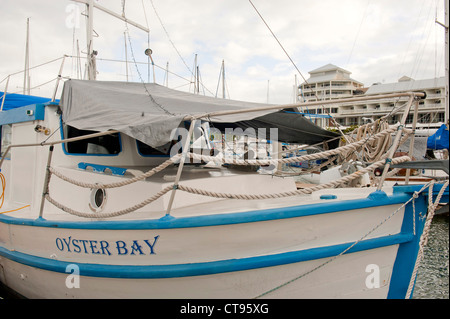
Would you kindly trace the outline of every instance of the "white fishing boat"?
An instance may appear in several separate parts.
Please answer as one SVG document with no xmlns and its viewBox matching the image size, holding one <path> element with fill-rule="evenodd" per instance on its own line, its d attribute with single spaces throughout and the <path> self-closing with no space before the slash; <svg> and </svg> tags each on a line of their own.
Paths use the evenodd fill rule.
<svg viewBox="0 0 450 319">
<path fill-rule="evenodd" d="M 11 126 L 11 143 L 2 158 L 4 200 L 0 217 L 0 279 L 8 287 L 28 298 L 251 298 L 259 297 L 280 298 L 404 298 L 411 283 L 428 205 L 428 191 L 413 197 L 420 186 L 401 186 L 382 188 L 331 188 L 342 182 L 297 191 L 293 179 L 236 170 L 227 167 L 207 168 L 202 163 L 214 162 L 234 164 L 265 165 L 288 159 L 240 160 L 214 157 L 190 152 L 191 137 L 185 138 L 181 156 L 177 151 L 172 157 L 145 154 L 135 138 L 156 146 L 172 142 L 170 132 L 189 120 L 189 137 L 193 133 L 196 121 L 206 119 L 215 125 L 277 117 L 286 106 L 263 106 L 244 108 L 242 102 L 209 98 L 176 91 L 154 84 L 127 83 L 69 80 L 65 84 L 61 103 L 34 104 L 1 113 L 1 126 Z M 448 198 L 448 187 L 429 186 Z M 75 268 L 80 288 L 69 285 Z M 389 166 L 390 161 L 382 160 L 369 167 L 367 171 L 382 165 Z M 319 155 L 324 156 L 342 151 L 338 148 Z M 391 159 L 394 164 L 409 158 Z M 410 94 L 409 105 L 415 100 L 415 94 Z M 206 108 L 223 110 L 204 113 Z M 87 129 L 104 133 L 86 134 Z M 201 160 L 195 165 L 189 165 L 193 159 Z M 303 158 L 288 158 L 299 162 Z"/>
<path fill-rule="evenodd" d="M 405 93 L 368 97 L 372 99 L 407 98 L 401 123 L 363 140 L 337 148 L 337 135 L 319 128 L 298 114 L 283 111 L 297 105 L 267 105 L 212 98 L 172 90 L 156 84 L 66 80 L 60 102 L 35 103 L 2 111 L 0 115 L 2 130 L 2 204 L 0 210 L 0 283 L 26 298 L 367 298 L 410 298 L 433 214 L 438 201 L 448 202 L 448 182 L 421 185 L 387 186 L 383 184 L 390 166 L 410 161 L 410 156 L 392 157 L 403 136 L 411 132 L 404 127 L 410 108 L 418 105 L 421 93 Z M 239 168 L 276 166 L 281 163 L 298 162 L 358 151 L 364 144 L 384 137 L 396 133 L 392 145 L 381 159 L 362 169 L 328 183 L 298 190 L 293 179 Z M 287 158 L 236 158 L 218 154 L 209 147 L 208 127 L 224 133 L 228 129 L 276 142 L 317 144 L 327 142 L 329 150 L 320 153 Z M 377 187 L 348 187 L 348 183 L 378 168 L 385 167 Z"/>
</svg>

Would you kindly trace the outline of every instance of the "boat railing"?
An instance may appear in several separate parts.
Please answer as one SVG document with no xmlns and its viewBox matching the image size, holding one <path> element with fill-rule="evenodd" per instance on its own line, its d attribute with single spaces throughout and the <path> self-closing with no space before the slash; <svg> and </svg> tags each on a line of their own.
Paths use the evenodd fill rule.
<svg viewBox="0 0 450 319">
<path fill-rule="evenodd" d="M 403 133 L 414 136 L 415 124 L 412 125 L 412 130 L 405 129 L 405 123 L 412 104 L 416 101 L 414 111 L 414 122 L 417 123 L 418 99 L 423 98 L 426 94 L 410 92 L 408 93 L 398 93 L 376 96 L 352 98 L 354 102 L 366 99 L 378 99 L 408 97 L 408 102 L 394 112 L 397 113 L 401 108 L 405 107 L 400 123 L 372 136 L 368 139 L 352 143 L 335 149 L 313 154 L 287 158 L 264 160 L 254 160 L 218 159 L 214 157 L 201 155 L 190 152 L 190 143 L 196 121 L 203 119 L 211 119 L 211 117 L 243 113 L 291 108 L 300 106 L 296 104 L 271 106 L 242 110 L 213 112 L 184 118 L 191 122 L 187 138 L 181 154 L 177 154 L 157 167 L 128 181 L 99 185 L 92 185 L 75 181 L 65 177 L 52 168 L 51 164 L 54 145 L 82 140 L 100 136 L 118 133 L 118 131 L 114 130 L 54 141 L 45 141 L 40 143 L 8 145 L 5 155 L 13 148 L 19 147 L 50 146 L 47 161 L 42 197 L 40 205 L 39 217 L 42 217 L 45 199 L 62 210 L 81 217 L 96 218 L 114 217 L 132 212 L 152 202 L 171 191 L 170 197 L 166 211 L 166 216 L 170 215 L 177 190 L 185 191 L 190 193 L 219 198 L 231 198 L 249 200 L 260 199 L 277 198 L 311 193 L 316 190 L 338 186 L 377 168 L 385 166 L 377 190 L 381 189 L 390 167 L 394 164 L 398 164 L 412 160 L 408 155 L 397 158 L 393 158 L 394 153 L 401 142 Z M 359 171 L 332 182 L 294 191 L 275 194 L 267 194 L 255 195 L 220 193 L 196 189 L 179 184 L 186 159 L 191 158 L 204 161 L 216 161 L 241 165 L 267 165 L 286 162 L 295 162 L 332 156 L 344 151 L 355 151 L 365 143 L 396 132 L 394 141 L 388 152 L 378 161 Z M 180 161 L 174 183 L 141 203 L 124 210 L 117 212 L 105 214 L 77 212 L 57 202 L 49 196 L 49 188 L 50 176 L 53 174 L 69 182 L 82 187 L 106 188 L 119 187 L 147 178 L 161 171 L 170 165 Z M 336 104 L 341 101 L 322 101 L 308 103 L 309 105 L 326 104 Z M 412 154 L 413 142 L 413 137 L 410 144 L 410 154 Z M 0 161 L 0 170 L 5 157 L 4 155 Z M 348 103 L 351 99 L 343 99 L 343 101 Z"/>
</svg>

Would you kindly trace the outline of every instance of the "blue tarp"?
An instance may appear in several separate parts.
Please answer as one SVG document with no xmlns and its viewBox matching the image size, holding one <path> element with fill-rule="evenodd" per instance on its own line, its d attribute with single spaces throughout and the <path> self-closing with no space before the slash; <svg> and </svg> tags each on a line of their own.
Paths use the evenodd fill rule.
<svg viewBox="0 0 450 319">
<path fill-rule="evenodd" d="M 50 102 L 52 98 L 47 98 L 35 96 L 18 94 L 13 93 L 9 93 L 7 94 L 6 95 L 5 102 L 3 108 L 4 112 L 5 111 L 19 107 L 35 104 L 42 103 Z M 3 100 L 3 94 L 5 93 L 0 91 L 0 107 Z"/>
<path fill-rule="evenodd" d="M 446 125 L 444 123 L 438 130 L 437 132 L 428 138 L 427 143 L 427 148 L 429 149 L 438 150 L 445 149 L 449 149 L 449 131 Z"/>
</svg>

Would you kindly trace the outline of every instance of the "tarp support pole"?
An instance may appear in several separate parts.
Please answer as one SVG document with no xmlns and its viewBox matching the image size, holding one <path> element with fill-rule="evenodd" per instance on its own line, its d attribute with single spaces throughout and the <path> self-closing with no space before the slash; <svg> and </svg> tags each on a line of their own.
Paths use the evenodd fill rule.
<svg viewBox="0 0 450 319">
<path fill-rule="evenodd" d="M 417 99 L 414 104 L 414 115 L 412 125 L 412 131 L 409 148 L 409 156 L 412 158 L 414 150 L 415 134 L 416 130 L 416 126 L 418 119 L 418 114 L 419 102 Z M 407 169 L 406 171 L 405 180 L 405 185 L 409 184 L 410 175 L 411 173 L 411 169 Z"/>
<path fill-rule="evenodd" d="M 175 196 L 176 191 L 178 187 L 179 182 L 185 161 L 188 150 L 189 152 L 190 146 L 191 136 L 192 136 L 195 124 L 198 120 L 192 119 L 187 137 L 187 138 L 183 147 L 182 154 L 179 165 L 173 188 L 166 212 L 166 216 L 170 215 L 170 214 Z"/>
<path fill-rule="evenodd" d="M 60 81 L 61 81 L 63 68 L 66 56 L 67 55 L 64 55 L 62 61 L 59 72 L 57 79 L 56 78 L 56 83 L 53 95 L 51 102 L 55 102 L 57 92 Z"/>
<path fill-rule="evenodd" d="M 387 176 L 387 174 L 391 165 L 392 159 L 395 152 L 396 151 L 400 141 L 408 115 L 410 109 L 414 100 L 415 100 L 415 96 L 416 95 L 412 94 L 409 99 L 407 103 L 407 105 L 404 111 L 402 118 L 400 122 L 401 124 L 398 128 L 397 132 L 392 145 L 388 152 L 388 154 L 386 160 L 386 164 L 384 167 L 384 169 L 378 186 L 377 191 L 381 191 L 381 189 Z"/>
<path fill-rule="evenodd" d="M 3 109 L 5 101 L 8 88 L 10 77 L 10 75 L 8 75 L 5 87 L 4 93 L 2 97 L 2 103 L 1 105 L 0 112 L 4 110 Z"/>
<path fill-rule="evenodd" d="M 44 181 L 43 190 L 40 206 L 39 214 L 39 218 L 43 218 L 43 211 L 45 202 L 45 198 L 48 193 L 49 184 L 50 180 L 50 167 L 54 148 L 54 144 L 49 147 L 48 159 L 47 157 L 46 173 Z"/>
</svg>

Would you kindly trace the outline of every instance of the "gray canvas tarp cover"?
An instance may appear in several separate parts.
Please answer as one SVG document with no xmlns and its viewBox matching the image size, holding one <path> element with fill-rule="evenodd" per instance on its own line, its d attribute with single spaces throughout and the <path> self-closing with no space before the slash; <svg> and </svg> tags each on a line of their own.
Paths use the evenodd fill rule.
<svg viewBox="0 0 450 319">
<path fill-rule="evenodd" d="M 170 89 L 158 84 L 102 81 L 69 80 L 65 82 L 60 103 L 64 123 L 81 130 L 106 131 L 111 129 L 119 131 L 153 147 L 158 147 L 170 142 L 172 130 L 184 125 L 183 121 L 188 117 L 220 111 L 249 109 L 269 106 L 265 104 L 261 104 L 202 96 Z M 331 139 L 338 135 L 322 129 L 312 123 L 301 115 L 275 110 L 268 110 L 255 112 L 216 116 L 212 116 L 204 119 L 212 122 L 213 126 L 222 130 L 227 127 L 233 128 L 240 127 L 244 129 L 248 127 L 261 128 L 278 128 L 278 139 L 283 142 L 312 144 Z M 330 148 L 337 147 L 335 142 Z"/>
</svg>

